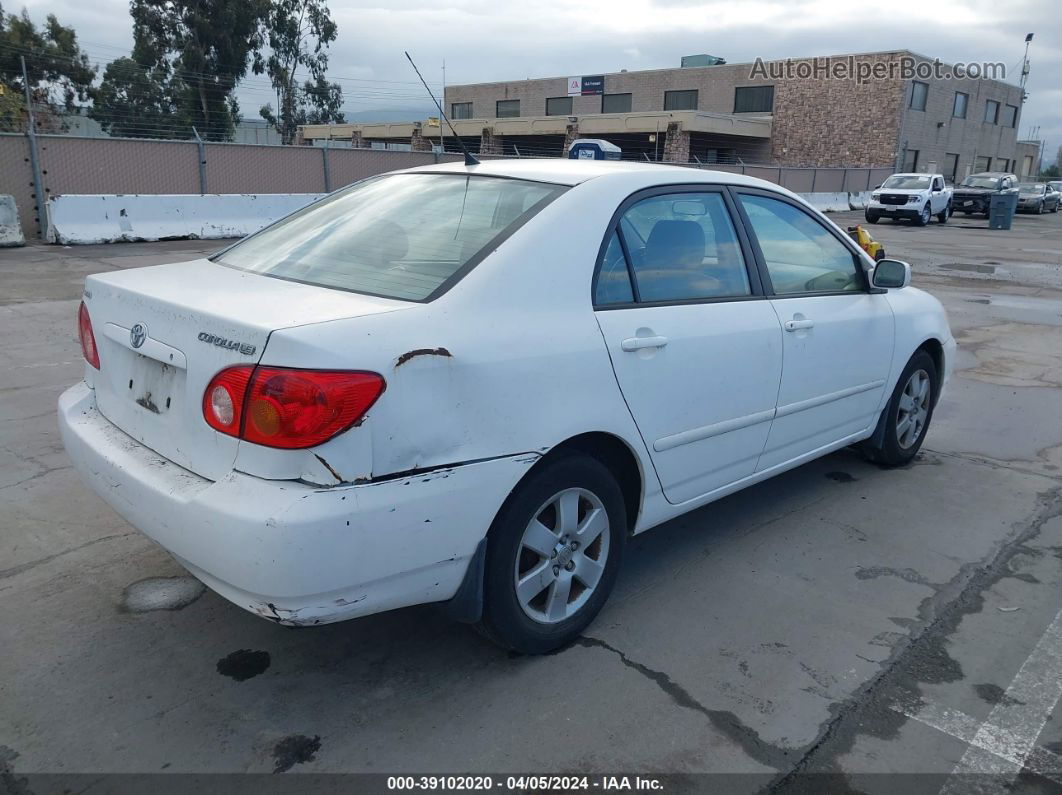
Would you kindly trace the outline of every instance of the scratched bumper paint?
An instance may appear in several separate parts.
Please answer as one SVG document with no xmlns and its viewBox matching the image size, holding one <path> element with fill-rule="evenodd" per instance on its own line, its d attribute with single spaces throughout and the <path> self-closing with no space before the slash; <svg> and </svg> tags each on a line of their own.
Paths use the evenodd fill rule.
<svg viewBox="0 0 1062 795">
<path fill-rule="evenodd" d="M 94 491 L 128 522 L 164 547 L 209 587 L 241 607 L 278 623 L 297 625 L 326 623 L 415 604 L 447 600 L 455 594 L 475 549 L 493 519 L 493 512 L 538 457 L 525 454 L 418 474 L 378 483 L 324 489 L 293 481 L 266 480 L 234 471 L 215 482 L 202 478 L 168 461 L 123 433 L 96 410 L 92 390 L 82 383 L 62 394 L 59 404 L 59 423 L 63 441 L 77 470 Z"/>
</svg>

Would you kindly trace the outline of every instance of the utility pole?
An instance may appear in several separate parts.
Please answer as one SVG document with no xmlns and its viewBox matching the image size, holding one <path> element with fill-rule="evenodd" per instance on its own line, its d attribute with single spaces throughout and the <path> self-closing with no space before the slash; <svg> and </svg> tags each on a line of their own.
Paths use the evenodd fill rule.
<svg viewBox="0 0 1062 795">
<path fill-rule="evenodd" d="M 39 158 L 32 97 L 30 89 L 26 64 L 24 55 L 20 57 L 28 119 L 27 135 L 29 147 L 30 161 L 34 186 L 35 202 L 38 220 L 39 232 L 41 239 L 46 239 L 47 233 L 47 222 L 43 181 Z"/>
<path fill-rule="evenodd" d="M 440 118 L 440 146 L 444 155 L 445 153 L 445 126 Z M 442 74 L 443 102 L 445 105 L 446 73 L 446 68 L 445 59 L 442 60 Z"/>
<path fill-rule="evenodd" d="M 1027 33 L 1025 40 L 1025 52 L 1024 56 L 1020 82 L 1020 86 L 1022 90 L 1022 102 L 1024 103 L 1026 97 L 1025 88 L 1030 68 L 1028 56 L 1029 47 L 1034 35 L 1033 33 Z"/>
</svg>

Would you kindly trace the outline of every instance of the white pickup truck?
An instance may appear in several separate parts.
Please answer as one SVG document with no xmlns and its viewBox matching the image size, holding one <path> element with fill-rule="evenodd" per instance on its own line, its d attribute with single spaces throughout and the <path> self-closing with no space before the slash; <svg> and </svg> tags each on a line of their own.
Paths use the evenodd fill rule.
<svg viewBox="0 0 1062 795">
<path fill-rule="evenodd" d="M 943 175 L 927 173 L 898 173 L 889 177 L 878 189 L 874 190 L 865 212 L 866 222 L 877 223 L 880 218 L 908 219 L 921 226 L 928 224 L 932 216 L 936 216 L 940 223 L 946 223 L 952 212 L 952 188 L 946 184 Z"/>
</svg>

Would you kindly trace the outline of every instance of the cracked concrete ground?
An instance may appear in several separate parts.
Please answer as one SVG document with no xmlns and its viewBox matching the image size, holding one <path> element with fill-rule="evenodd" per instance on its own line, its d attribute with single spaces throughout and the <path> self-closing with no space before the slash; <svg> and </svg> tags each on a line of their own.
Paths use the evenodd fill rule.
<svg viewBox="0 0 1062 795">
<path fill-rule="evenodd" d="M 908 469 L 885 471 L 844 450 L 634 538 L 613 598 L 580 642 L 550 657 L 513 657 L 426 606 L 315 629 L 279 628 L 195 587 L 167 554 L 125 524 L 79 483 L 59 443 L 53 409 L 58 393 L 81 376 L 74 317 L 84 274 L 193 256 L 217 247 L 204 241 L 69 248 L 36 246 L 0 252 L 0 504 L 4 530 L 0 538 L 0 788 L 33 773 L 195 772 L 610 772 L 746 774 L 726 781 L 726 791 L 938 791 L 956 766 L 967 774 L 981 751 L 1012 766 L 1003 776 L 1030 793 L 1062 788 L 1062 709 L 1032 704 L 1019 692 L 1062 604 L 1062 215 L 1017 218 L 1012 232 L 990 232 L 983 221 L 962 219 L 922 228 L 884 223 L 871 228 L 890 254 L 913 262 L 916 283 L 944 301 L 960 344 L 959 370 L 939 406 L 922 457 Z M 1035 737 L 1022 765 L 979 747 L 976 731 L 1005 718 Z M 173 592 L 179 609 L 153 610 Z M 1055 686 L 1047 675 L 1037 693 Z"/>
</svg>

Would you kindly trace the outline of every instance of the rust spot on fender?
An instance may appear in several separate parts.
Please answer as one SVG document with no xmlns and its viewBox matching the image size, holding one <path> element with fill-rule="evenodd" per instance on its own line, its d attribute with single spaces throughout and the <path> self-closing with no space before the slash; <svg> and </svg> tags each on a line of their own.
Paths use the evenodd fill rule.
<svg viewBox="0 0 1062 795">
<path fill-rule="evenodd" d="M 394 366 L 396 369 L 405 363 L 418 356 L 438 356 L 452 358 L 452 355 L 446 347 L 438 347 L 436 348 L 424 348 L 412 350 L 405 353 L 398 357 Z"/>
</svg>

